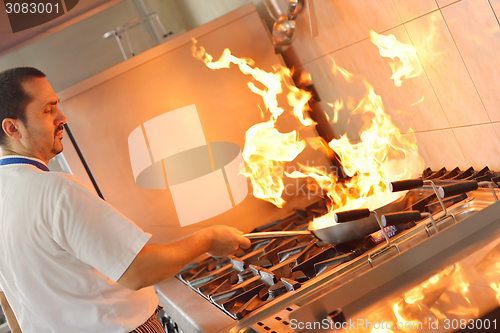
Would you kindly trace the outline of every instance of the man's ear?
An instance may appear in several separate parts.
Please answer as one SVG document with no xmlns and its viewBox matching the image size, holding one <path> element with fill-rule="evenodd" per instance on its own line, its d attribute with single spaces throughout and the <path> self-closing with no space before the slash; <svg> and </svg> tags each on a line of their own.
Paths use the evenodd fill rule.
<svg viewBox="0 0 500 333">
<path fill-rule="evenodd" d="M 2 122 L 2 130 L 5 132 L 7 136 L 16 140 L 20 140 L 22 136 L 19 130 L 19 120 L 14 119 L 10 118 L 5 118 Z"/>
</svg>

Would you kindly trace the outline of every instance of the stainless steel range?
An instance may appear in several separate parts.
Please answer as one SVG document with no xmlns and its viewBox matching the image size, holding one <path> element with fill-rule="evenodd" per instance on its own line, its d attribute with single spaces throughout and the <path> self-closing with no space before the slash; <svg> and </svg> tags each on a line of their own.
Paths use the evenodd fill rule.
<svg viewBox="0 0 500 333">
<path fill-rule="evenodd" d="M 310 235 L 253 241 L 251 249 L 234 253 L 226 258 L 203 258 L 187 267 L 177 276 L 158 286 L 160 301 L 179 332 L 291 332 L 341 329 L 356 332 L 445 332 L 459 330 L 465 321 L 475 317 L 477 323 L 486 324 L 486 319 L 477 319 L 498 307 L 500 267 L 494 265 L 500 255 L 500 251 L 495 247 L 500 240 L 500 206 L 496 201 L 500 191 L 495 183 L 497 174 L 486 168 L 480 171 L 440 170 L 436 172 L 426 170 L 416 188 L 409 190 L 401 201 L 406 214 L 392 214 L 402 210 L 400 203 L 393 203 L 384 208 L 384 215 L 377 218 L 382 228 L 370 235 L 344 244 L 327 244 Z M 264 231 L 305 230 L 312 219 L 328 212 L 323 199 L 313 204 L 270 224 L 259 227 L 254 232 Z"/>
</svg>

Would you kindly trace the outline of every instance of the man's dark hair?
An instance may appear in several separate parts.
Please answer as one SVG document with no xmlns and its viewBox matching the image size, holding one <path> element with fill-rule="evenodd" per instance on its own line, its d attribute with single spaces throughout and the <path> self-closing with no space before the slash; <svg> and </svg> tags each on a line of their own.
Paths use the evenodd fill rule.
<svg viewBox="0 0 500 333">
<path fill-rule="evenodd" d="M 6 70 L 0 73 L 0 124 L 6 118 L 19 119 L 24 122 L 26 121 L 25 109 L 28 103 L 32 100 L 33 96 L 28 95 L 24 90 L 22 84 L 26 81 L 36 78 L 42 78 L 46 76 L 43 72 L 35 68 L 29 67 L 19 67 Z M 0 129 L 0 146 L 5 145 L 7 137 L 4 131 Z"/>
</svg>

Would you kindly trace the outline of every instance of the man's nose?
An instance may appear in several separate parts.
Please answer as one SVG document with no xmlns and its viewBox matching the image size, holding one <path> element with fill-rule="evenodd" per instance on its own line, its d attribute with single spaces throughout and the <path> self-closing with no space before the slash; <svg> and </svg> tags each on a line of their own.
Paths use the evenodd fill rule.
<svg viewBox="0 0 500 333">
<path fill-rule="evenodd" d="M 58 107 L 59 114 L 58 112 L 58 117 L 56 119 L 56 123 L 59 124 L 63 124 L 63 126 L 66 122 L 67 124 L 67 119 L 66 117 Z"/>
</svg>

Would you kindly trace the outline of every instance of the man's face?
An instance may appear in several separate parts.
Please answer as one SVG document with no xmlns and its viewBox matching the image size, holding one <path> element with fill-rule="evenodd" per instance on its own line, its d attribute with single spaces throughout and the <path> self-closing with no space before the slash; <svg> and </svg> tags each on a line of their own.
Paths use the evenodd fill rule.
<svg viewBox="0 0 500 333">
<path fill-rule="evenodd" d="M 44 78 L 34 78 L 23 83 L 23 87 L 26 93 L 32 97 L 32 101 L 27 105 L 25 111 L 26 119 L 23 123 L 22 136 L 21 141 L 27 153 L 44 161 L 47 162 L 52 158 L 63 150 L 62 139 L 63 125 L 68 121 L 58 107 L 59 100 L 48 81 Z"/>
</svg>

